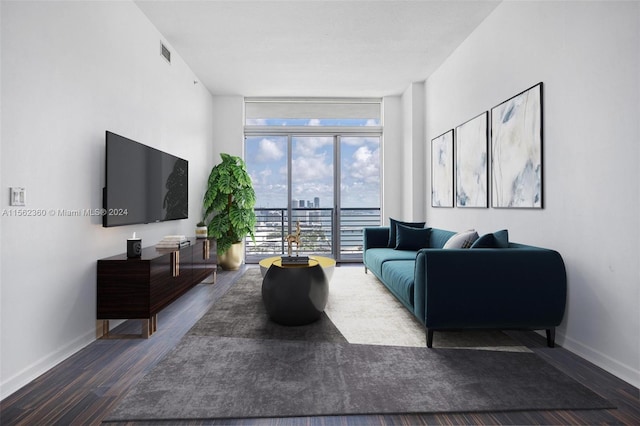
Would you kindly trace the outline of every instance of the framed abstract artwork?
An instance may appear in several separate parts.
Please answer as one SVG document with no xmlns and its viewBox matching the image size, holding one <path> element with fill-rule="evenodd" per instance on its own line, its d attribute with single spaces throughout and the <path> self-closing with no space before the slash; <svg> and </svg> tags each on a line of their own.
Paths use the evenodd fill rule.
<svg viewBox="0 0 640 426">
<path fill-rule="evenodd" d="M 491 109 L 491 178 L 492 208 L 542 208 L 542 191 L 543 187 L 542 174 L 542 82 L 520 93 Z"/>
<path fill-rule="evenodd" d="M 455 128 L 456 186 L 456 207 L 465 207 L 488 208 L 488 113 L 486 111 Z"/>
<path fill-rule="evenodd" d="M 454 148 L 453 143 L 453 129 L 431 140 L 432 141 L 431 160 L 432 181 L 431 179 L 431 199 L 432 207 L 453 207 L 453 160 L 454 162 L 453 152 Z"/>
</svg>

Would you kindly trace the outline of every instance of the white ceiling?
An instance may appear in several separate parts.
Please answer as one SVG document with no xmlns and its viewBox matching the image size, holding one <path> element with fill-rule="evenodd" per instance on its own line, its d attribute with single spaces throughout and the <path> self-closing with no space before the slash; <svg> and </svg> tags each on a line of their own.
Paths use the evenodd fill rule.
<svg viewBox="0 0 640 426">
<path fill-rule="evenodd" d="M 161 1 L 139 0 L 135 2 L 208 89 L 215 95 L 345 97 L 367 97 L 400 94 L 413 82 L 425 80 L 498 5 L 499 1 L 378 0 L 322 1 L 169 0 Z"/>
</svg>

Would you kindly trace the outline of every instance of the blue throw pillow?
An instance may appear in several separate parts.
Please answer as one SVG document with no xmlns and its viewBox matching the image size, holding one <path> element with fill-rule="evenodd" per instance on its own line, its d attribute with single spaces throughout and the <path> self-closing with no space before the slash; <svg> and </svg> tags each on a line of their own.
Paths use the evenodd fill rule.
<svg viewBox="0 0 640 426">
<path fill-rule="evenodd" d="M 508 248 L 509 243 L 508 240 L 508 230 L 505 229 L 494 233 L 485 234 L 475 241 L 471 247 L 472 248 Z"/>
<path fill-rule="evenodd" d="M 483 235 L 479 238 L 472 244 L 471 248 L 494 248 L 496 245 L 494 234 L 490 233 L 489 234 L 485 234 Z"/>
<path fill-rule="evenodd" d="M 509 246 L 509 239 L 508 230 L 504 229 L 496 232 L 493 234 L 498 248 L 508 248 Z"/>
<path fill-rule="evenodd" d="M 390 248 L 395 248 L 397 244 L 396 230 L 397 224 L 398 224 L 414 228 L 424 228 L 426 222 L 404 222 L 400 221 L 390 218 L 390 224 L 388 246 Z"/>
<path fill-rule="evenodd" d="M 395 249 L 400 250 L 410 250 L 415 251 L 429 247 L 429 243 L 431 228 L 416 228 L 403 225 L 397 223 L 397 232 Z"/>
</svg>

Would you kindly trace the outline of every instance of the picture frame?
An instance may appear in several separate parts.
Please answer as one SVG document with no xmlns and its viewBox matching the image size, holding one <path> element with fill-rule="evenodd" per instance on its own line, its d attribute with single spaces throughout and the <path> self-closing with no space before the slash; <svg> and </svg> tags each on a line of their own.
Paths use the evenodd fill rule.
<svg viewBox="0 0 640 426">
<path fill-rule="evenodd" d="M 453 154 L 454 148 L 454 131 L 452 129 L 431 140 L 431 170 L 432 174 L 431 185 L 431 203 L 432 207 L 454 207 L 454 195 L 453 191 L 454 187 L 454 158 Z"/>
<path fill-rule="evenodd" d="M 543 134 L 543 83 L 541 82 L 510 98 L 491 109 L 491 190 L 492 208 L 522 208 L 539 209 L 543 208 L 543 166 L 542 162 Z"/>
<path fill-rule="evenodd" d="M 489 197 L 488 186 L 488 110 L 456 127 L 455 136 L 456 193 L 456 207 L 471 208 L 488 208 Z"/>
</svg>

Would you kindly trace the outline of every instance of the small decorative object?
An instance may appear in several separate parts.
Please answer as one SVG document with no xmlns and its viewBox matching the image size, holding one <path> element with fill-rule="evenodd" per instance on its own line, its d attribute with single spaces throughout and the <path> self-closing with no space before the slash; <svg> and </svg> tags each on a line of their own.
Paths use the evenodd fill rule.
<svg viewBox="0 0 640 426">
<path fill-rule="evenodd" d="M 492 208 L 542 208 L 542 82 L 509 99 L 491 109 L 491 120 Z"/>
<path fill-rule="evenodd" d="M 208 234 L 208 229 L 205 223 L 201 221 L 196 226 L 195 235 L 196 233 L 196 238 L 207 238 Z"/>
<path fill-rule="evenodd" d="M 297 221 L 296 228 L 296 233 L 294 234 L 290 234 L 285 237 L 285 241 L 287 242 L 288 246 L 288 256 L 291 257 L 292 255 L 292 244 L 295 243 L 296 245 L 296 256 L 300 255 L 299 254 L 300 236 L 301 232 L 300 225 L 299 221 Z"/>
<path fill-rule="evenodd" d="M 488 114 L 486 111 L 481 114 L 469 120 L 456 128 L 455 135 L 456 179 L 456 207 L 469 207 L 488 208 L 488 186 L 487 173 L 488 159 L 487 144 L 488 122 Z"/>
<path fill-rule="evenodd" d="M 132 238 L 127 239 L 127 258 L 136 258 L 141 256 L 141 238 L 136 238 L 136 234 L 134 231 Z"/>
<path fill-rule="evenodd" d="M 433 207 L 453 207 L 453 129 L 452 129 L 432 140 L 432 159 L 432 186 L 431 195 Z"/>
<path fill-rule="evenodd" d="M 299 256 L 299 251 L 301 230 L 299 221 L 297 221 L 296 226 L 296 231 L 294 234 L 290 234 L 285 237 L 285 241 L 287 242 L 288 246 L 288 256 L 281 256 L 281 265 L 309 265 L 309 256 Z M 294 242 L 296 245 L 296 256 L 292 256 L 292 246 Z"/>
</svg>

